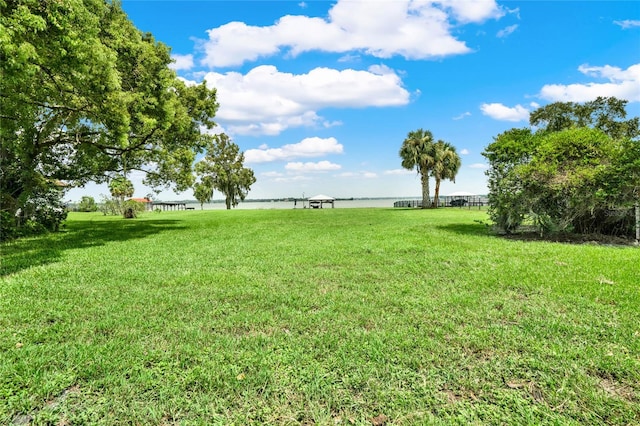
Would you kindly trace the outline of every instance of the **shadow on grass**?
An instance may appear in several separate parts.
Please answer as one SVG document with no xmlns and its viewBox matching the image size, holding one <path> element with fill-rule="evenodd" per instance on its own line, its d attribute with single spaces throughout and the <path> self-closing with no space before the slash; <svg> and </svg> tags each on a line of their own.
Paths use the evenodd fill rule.
<svg viewBox="0 0 640 426">
<path fill-rule="evenodd" d="M 110 242 L 118 242 L 144 238 L 165 231 L 185 228 L 179 220 L 123 220 L 113 220 L 75 221 L 68 223 L 68 227 L 63 231 L 38 237 L 21 239 L 0 245 L 0 250 L 2 257 L 0 264 L 0 278 L 9 275 L 30 267 L 39 266 L 55 262 L 59 259 L 65 250 L 100 246 Z"/>
<path fill-rule="evenodd" d="M 462 223 L 450 224 L 435 226 L 439 229 L 463 235 L 479 235 L 501 239 L 507 241 L 514 241 L 537 242 L 569 244 L 585 245 L 597 245 L 618 247 L 622 248 L 635 246 L 635 242 L 632 238 L 602 235 L 598 234 L 564 234 L 542 235 L 536 232 L 528 231 L 523 231 L 510 234 L 499 233 L 495 231 L 490 230 L 486 224 L 478 222 L 479 223 Z"/>
<path fill-rule="evenodd" d="M 436 228 L 438 229 L 463 235 L 471 235 L 492 236 L 496 236 L 487 230 L 487 226 L 482 223 L 452 223 L 454 224 L 437 225 Z"/>
</svg>

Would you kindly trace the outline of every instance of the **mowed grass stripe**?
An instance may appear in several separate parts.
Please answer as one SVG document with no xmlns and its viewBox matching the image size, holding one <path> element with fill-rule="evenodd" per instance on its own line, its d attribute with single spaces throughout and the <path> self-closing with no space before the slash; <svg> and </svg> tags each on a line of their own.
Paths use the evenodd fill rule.
<svg viewBox="0 0 640 426">
<path fill-rule="evenodd" d="M 634 248 L 504 240 L 486 233 L 483 211 L 466 210 L 338 209 L 315 210 L 251 210 L 148 213 L 133 221 L 92 214 L 71 214 L 65 232 L 3 245 L 0 293 L 0 424 L 30 417 L 35 424 L 248 424 L 367 424 L 384 414 L 390 424 L 458 423 L 499 424 L 627 424 L 640 421 L 640 252 Z"/>
</svg>

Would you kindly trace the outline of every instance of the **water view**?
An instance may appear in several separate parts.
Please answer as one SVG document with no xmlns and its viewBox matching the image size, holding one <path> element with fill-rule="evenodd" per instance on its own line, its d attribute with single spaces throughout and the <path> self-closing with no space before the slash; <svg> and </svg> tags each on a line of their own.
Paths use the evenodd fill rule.
<svg viewBox="0 0 640 426">
<path fill-rule="evenodd" d="M 334 208 L 393 208 L 395 202 L 402 201 L 407 201 L 411 202 L 420 201 L 415 197 L 404 197 L 390 198 L 355 199 L 343 200 L 336 200 L 334 203 Z M 298 209 L 309 208 L 309 202 L 306 200 L 297 200 L 296 202 L 292 201 L 249 201 L 239 203 L 236 209 Z M 223 200 L 217 200 L 210 203 L 205 203 L 202 208 L 206 210 L 226 209 L 225 204 Z M 470 204 L 475 207 L 479 202 L 486 206 L 487 199 L 483 196 L 466 197 L 467 198 L 473 198 L 472 202 L 461 205 L 457 205 L 457 207 L 469 207 Z M 198 210 L 201 208 L 199 203 L 187 200 L 186 207 Z M 447 206 L 450 204 L 452 197 L 441 197 L 440 205 Z M 330 204 L 324 204 L 322 208 L 332 208 Z M 465 199 L 465 197 L 459 197 L 460 200 Z"/>
<path fill-rule="evenodd" d="M 295 205 L 292 199 L 291 201 L 249 201 L 239 203 L 236 209 L 298 209 L 309 208 L 309 201 L 296 200 Z M 395 201 L 406 199 L 414 199 L 412 198 L 387 198 L 381 199 L 365 199 L 343 200 L 336 200 L 334 203 L 335 208 L 383 208 L 387 207 L 392 208 Z M 222 209 L 226 209 L 224 200 L 217 201 L 210 203 L 206 203 L 202 206 L 204 210 Z M 194 208 L 197 210 L 201 208 L 200 204 L 196 202 L 187 202 L 187 208 Z M 331 208 L 331 205 L 325 204 L 322 208 Z"/>
</svg>

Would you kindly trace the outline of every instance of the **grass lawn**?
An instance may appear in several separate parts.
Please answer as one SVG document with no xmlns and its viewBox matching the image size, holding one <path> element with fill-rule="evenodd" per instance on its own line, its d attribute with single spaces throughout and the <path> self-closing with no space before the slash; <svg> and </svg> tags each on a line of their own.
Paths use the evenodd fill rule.
<svg viewBox="0 0 640 426">
<path fill-rule="evenodd" d="M 70 215 L 64 232 L 2 245 L 0 280 L 0 424 L 160 424 L 396 424 L 640 424 L 640 252 L 638 248 L 507 240 L 486 234 L 485 213 L 472 210 L 338 209 L 150 212 L 133 221 L 81 212 Z"/>
</svg>

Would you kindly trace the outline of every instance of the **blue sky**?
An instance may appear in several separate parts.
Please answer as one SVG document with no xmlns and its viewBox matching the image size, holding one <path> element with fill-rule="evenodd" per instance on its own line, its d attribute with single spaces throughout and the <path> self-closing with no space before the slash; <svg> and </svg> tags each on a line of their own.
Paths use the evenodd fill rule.
<svg viewBox="0 0 640 426">
<path fill-rule="evenodd" d="M 462 156 L 462 167 L 455 181 L 442 183 L 441 194 L 461 191 L 483 194 L 487 193 L 483 150 L 498 133 L 513 127 L 528 127 L 528 115 L 534 108 L 556 101 L 585 101 L 600 96 L 615 96 L 629 100 L 628 111 L 632 116 L 640 115 L 640 1 L 439 1 L 381 0 L 359 1 L 183 1 L 123 0 L 122 6 L 136 26 L 172 48 L 176 73 L 187 82 L 206 82 L 219 90 L 218 131 L 225 131 L 246 154 L 246 165 L 254 170 L 257 179 L 248 198 L 300 197 L 323 193 L 338 197 L 419 197 L 420 181 L 415 172 L 402 170 L 397 152 L 408 132 L 420 128 L 431 130 L 435 138 L 451 142 Z M 76 201 L 84 195 L 108 194 L 106 185 L 91 185 L 71 190 L 66 198 Z M 193 198 L 191 191 L 179 194 L 166 190 L 158 195 L 163 200 Z M 151 192 L 141 182 L 142 176 L 132 175 L 138 197 Z"/>
</svg>

